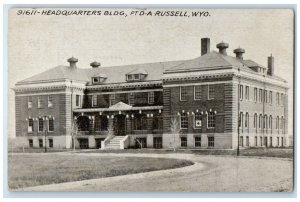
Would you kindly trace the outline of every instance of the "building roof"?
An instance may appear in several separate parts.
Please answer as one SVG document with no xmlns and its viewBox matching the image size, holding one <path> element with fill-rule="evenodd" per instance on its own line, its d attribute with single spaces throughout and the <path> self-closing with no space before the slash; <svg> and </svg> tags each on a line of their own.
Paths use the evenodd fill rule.
<svg viewBox="0 0 300 202">
<path fill-rule="evenodd" d="M 253 71 L 251 67 L 262 66 L 251 60 L 242 60 L 235 57 L 224 55 L 215 51 L 213 51 L 202 56 L 190 60 L 172 61 L 151 63 L 117 66 L 93 68 L 82 69 L 78 68 L 73 68 L 69 66 L 58 66 L 41 73 L 19 82 L 15 85 L 30 83 L 37 83 L 41 82 L 65 79 L 87 82 L 87 85 L 92 85 L 91 78 L 99 75 L 107 78 L 102 84 L 126 83 L 126 74 L 147 74 L 147 77 L 142 81 L 152 81 L 161 80 L 164 73 L 192 71 L 203 71 L 212 70 L 224 67 L 231 68 L 236 67 L 242 70 Z M 273 75 L 272 78 L 278 79 L 279 78 Z"/>
</svg>

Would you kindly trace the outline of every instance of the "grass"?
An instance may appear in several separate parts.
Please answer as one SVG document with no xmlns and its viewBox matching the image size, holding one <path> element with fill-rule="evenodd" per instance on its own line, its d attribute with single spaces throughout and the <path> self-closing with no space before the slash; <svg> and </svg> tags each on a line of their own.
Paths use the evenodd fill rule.
<svg viewBox="0 0 300 202">
<path fill-rule="evenodd" d="M 77 152 L 98 153 L 155 153 L 159 154 L 178 153 L 183 153 L 201 155 L 229 155 L 234 156 L 238 153 L 237 152 L 236 150 L 232 150 L 210 149 L 177 149 L 175 152 L 171 149 L 128 149 L 124 150 L 84 150 L 86 151 L 77 150 Z M 249 148 L 245 149 L 240 149 L 240 156 L 248 156 L 267 157 L 288 158 L 292 159 L 293 157 L 293 149 L 289 148 Z"/>
<path fill-rule="evenodd" d="M 107 177 L 137 173 L 183 167 L 194 164 L 193 162 L 186 160 L 167 159 L 159 158 L 149 158 L 127 157 L 98 157 L 74 155 L 53 154 L 26 154 L 22 155 L 16 154 L 8 154 L 8 176 L 9 180 L 8 184 L 10 189 L 14 189 L 33 186 L 83 180 L 90 179 Z"/>
</svg>

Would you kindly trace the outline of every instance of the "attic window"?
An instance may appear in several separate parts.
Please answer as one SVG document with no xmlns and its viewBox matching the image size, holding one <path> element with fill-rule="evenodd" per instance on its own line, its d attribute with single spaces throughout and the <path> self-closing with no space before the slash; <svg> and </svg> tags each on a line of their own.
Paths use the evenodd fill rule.
<svg viewBox="0 0 300 202">
<path fill-rule="evenodd" d="M 127 78 L 126 76 L 127 81 L 138 81 L 144 79 L 146 75 L 144 74 L 127 74 Z"/>
<path fill-rule="evenodd" d="M 93 85 L 94 84 L 98 84 L 104 82 L 106 78 L 104 77 L 93 77 L 92 80 Z"/>
</svg>

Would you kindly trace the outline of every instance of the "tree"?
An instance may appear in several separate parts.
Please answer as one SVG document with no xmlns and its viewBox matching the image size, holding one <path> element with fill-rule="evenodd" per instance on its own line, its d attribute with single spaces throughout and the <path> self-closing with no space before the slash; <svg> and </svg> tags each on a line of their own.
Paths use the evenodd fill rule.
<svg viewBox="0 0 300 202">
<path fill-rule="evenodd" d="M 172 133 L 174 138 L 173 141 L 173 148 L 175 152 L 176 150 L 176 134 L 180 134 L 181 132 L 179 118 L 180 117 L 176 116 L 171 118 L 170 127 L 171 133 Z"/>
<path fill-rule="evenodd" d="M 72 124 L 71 131 L 72 138 L 73 142 L 73 149 L 75 152 L 75 139 L 78 134 L 79 128 L 79 126 L 76 119 L 74 119 Z"/>
</svg>

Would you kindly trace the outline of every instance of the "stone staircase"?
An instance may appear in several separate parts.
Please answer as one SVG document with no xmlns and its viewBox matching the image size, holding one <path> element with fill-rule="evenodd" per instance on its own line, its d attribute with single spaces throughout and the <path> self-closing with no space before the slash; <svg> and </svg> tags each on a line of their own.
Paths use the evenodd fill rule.
<svg viewBox="0 0 300 202">
<path fill-rule="evenodd" d="M 105 149 L 120 149 L 120 141 L 125 137 L 123 136 L 117 136 L 113 137 L 105 147 Z"/>
</svg>

